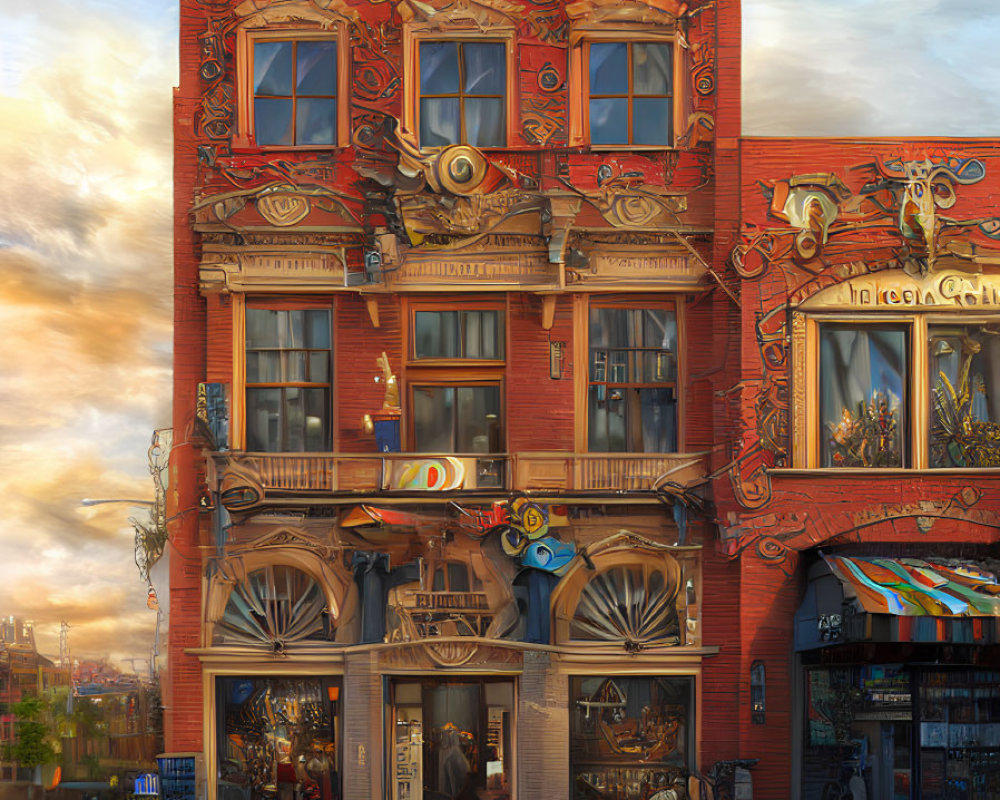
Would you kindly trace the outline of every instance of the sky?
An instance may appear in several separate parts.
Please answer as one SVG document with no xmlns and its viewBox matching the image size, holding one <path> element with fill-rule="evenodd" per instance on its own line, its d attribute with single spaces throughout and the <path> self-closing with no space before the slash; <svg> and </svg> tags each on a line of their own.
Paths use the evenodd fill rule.
<svg viewBox="0 0 1000 800">
<path fill-rule="evenodd" d="M 81 498 L 152 498 L 146 455 L 152 430 L 170 426 L 171 268 L 171 88 L 177 84 L 177 3 L 171 0 L 0 0 L 0 325 L 5 337 L 0 350 L 0 616 L 15 614 L 33 621 L 41 652 L 58 654 L 59 621 L 68 621 L 70 652 L 80 658 L 144 656 L 151 646 L 156 615 L 146 607 L 146 589 L 133 562 L 133 532 L 127 517 L 145 512 L 122 503 L 81 507 Z M 747 0 L 744 4 L 743 110 L 745 135 L 908 136 L 989 136 L 1000 132 L 1000 3 L 995 0 Z"/>
</svg>

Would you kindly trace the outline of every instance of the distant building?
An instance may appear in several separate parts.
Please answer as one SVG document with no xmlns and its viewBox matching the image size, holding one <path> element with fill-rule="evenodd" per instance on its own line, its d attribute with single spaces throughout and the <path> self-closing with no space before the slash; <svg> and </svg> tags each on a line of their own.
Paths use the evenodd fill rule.
<svg viewBox="0 0 1000 800">
<path fill-rule="evenodd" d="M 12 743 L 16 734 L 16 720 L 12 706 L 28 696 L 46 697 L 48 690 L 70 686 L 69 669 L 60 667 L 37 651 L 32 623 L 17 617 L 11 616 L 0 619 L 0 760 L 4 747 Z M 17 764 L 0 761 L 0 777 L 5 780 L 28 779 L 26 775 L 18 775 Z"/>
</svg>

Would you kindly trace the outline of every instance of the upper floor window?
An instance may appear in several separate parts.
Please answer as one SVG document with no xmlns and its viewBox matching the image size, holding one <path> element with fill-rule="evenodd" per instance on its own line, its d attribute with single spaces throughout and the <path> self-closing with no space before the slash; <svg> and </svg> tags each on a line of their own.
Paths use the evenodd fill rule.
<svg viewBox="0 0 1000 800">
<path fill-rule="evenodd" d="M 460 359 L 497 360 L 503 358 L 503 312 L 498 310 L 460 310 L 415 310 L 414 315 L 414 358 L 419 359 Z"/>
<path fill-rule="evenodd" d="M 675 452 L 677 447 L 677 326 L 674 307 L 665 304 L 646 307 L 591 307 L 589 313 L 588 446 L 593 452 Z"/>
<path fill-rule="evenodd" d="M 502 147 L 506 145 L 507 67 L 507 46 L 503 41 L 423 40 L 419 42 L 419 135 L 421 147 L 439 147 L 457 144 L 466 144 L 478 147 Z"/>
<path fill-rule="evenodd" d="M 248 307 L 246 311 L 245 378 L 246 449 L 250 451 L 275 452 L 322 452 L 330 449 L 331 415 L 331 372 L 332 352 L 331 315 L 329 309 L 281 309 Z"/>
<path fill-rule="evenodd" d="M 449 453 L 494 453 L 504 451 L 502 392 L 504 372 L 505 312 L 501 303 L 489 300 L 466 305 L 446 305 L 438 303 L 416 302 L 410 307 L 410 359 L 407 366 L 409 393 L 411 444 L 416 452 Z"/>
<path fill-rule="evenodd" d="M 807 395 L 818 396 L 818 411 L 809 410 L 809 399 L 797 414 L 796 425 L 806 429 L 795 458 L 798 466 L 841 468 L 1000 468 L 1000 322 L 925 314 L 896 315 L 885 321 L 810 319 L 796 356 L 806 360 Z"/>
<path fill-rule="evenodd" d="M 591 145 L 618 145 L 669 146 L 672 140 L 673 91 L 672 86 L 672 44 L 665 42 L 600 41 L 587 44 L 587 112 L 589 136 Z"/>
<path fill-rule="evenodd" d="M 279 148 L 310 147 L 331 147 L 345 144 L 348 135 L 347 90 L 347 51 L 339 32 L 285 31 L 241 31 L 238 41 L 240 73 L 239 94 L 239 133 L 234 145 Z"/>
<path fill-rule="evenodd" d="M 446 453 L 481 453 L 502 452 L 500 417 L 501 418 L 500 383 L 466 385 L 413 385 L 412 390 L 412 403 L 414 438 L 414 447 L 417 452 Z"/>
</svg>

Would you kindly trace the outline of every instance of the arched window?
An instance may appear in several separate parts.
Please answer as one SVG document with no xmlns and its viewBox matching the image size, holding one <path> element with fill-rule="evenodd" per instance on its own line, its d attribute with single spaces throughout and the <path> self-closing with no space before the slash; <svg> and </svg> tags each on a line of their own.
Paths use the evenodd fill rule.
<svg viewBox="0 0 1000 800">
<path fill-rule="evenodd" d="M 279 565 L 266 567 L 249 573 L 245 579 L 234 586 L 222 616 L 215 625 L 214 644 L 234 644 L 263 645 L 279 651 L 289 644 L 309 640 L 331 640 L 333 636 L 333 624 L 329 617 L 325 596 L 316 580 L 304 572 L 289 566 Z"/>
<path fill-rule="evenodd" d="M 591 556 L 592 566 L 576 565 L 562 580 L 552 595 L 553 620 L 556 644 L 583 642 L 623 646 L 626 650 L 634 652 L 650 647 L 690 644 L 697 638 L 692 616 L 697 614 L 697 604 L 682 590 L 687 579 L 696 580 L 697 565 L 689 562 L 691 553 L 680 552 L 684 567 L 676 554 L 660 549 L 636 548 L 630 541 L 623 541 Z"/>
<path fill-rule="evenodd" d="M 678 644 L 681 639 L 675 602 L 678 590 L 676 583 L 669 584 L 660 565 L 634 564 L 612 567 L 594 576 L 582 589 L 569 628 L 570 638 L 574 640 L 597 641 L 625 641 L 626 647 L 662 644 Z"/>
</svg>

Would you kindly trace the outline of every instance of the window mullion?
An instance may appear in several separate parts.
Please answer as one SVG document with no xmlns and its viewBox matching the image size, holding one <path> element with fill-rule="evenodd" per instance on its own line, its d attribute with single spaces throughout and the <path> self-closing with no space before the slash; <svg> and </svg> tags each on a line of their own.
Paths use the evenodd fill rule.
<svg viewBox="0 0 1000 800">
<path fill-rule="evenodd" d="M 931 425 L 930 376 L 928 345 L 928 325 L 925 315 L 919 315 L 913 319 L 911 351 L 912 368 L 909 386 L 913 396 L 911 403 L 912 413 L 910 438 L 913 451 L 911 464 L 914 468 L 925 469 L 929 467 L 929 442 Z"/>
<path fill-rule="evenodd" d="M 465 98 L 465 90 L 464 86 L 465 80 L 464 44 L 460 42 L 458 45 L 458 65 L 459 69 L 458 82 L 459 114 L 460 130 L 459 143 L 463 144 L 467 142 L 467 137 L 464 102 Z"/>
<path fill-rule="evenodd" d="M 292 40 L 292 80 L 290 89 L 292 102 L 291 123 L 291 141 L 293 146 L 298 145 L 297 134 L 297 104 L 298 100 L 297 83 L 297 75 L 298 57 L 297 55 L 298 41 Z"/>
<path fill-rule="evenodd" d="M 627 140 L 629 144 L 632 144 L 634 138 L 633 131 L 633 116 L 634 94 L 633 76 L 634 72 L 633 57 L 633 48 L 631 43 L 627 43 L 626 47 L 627 55 L 627 117 L 628 121 Z"/>
</svg>

